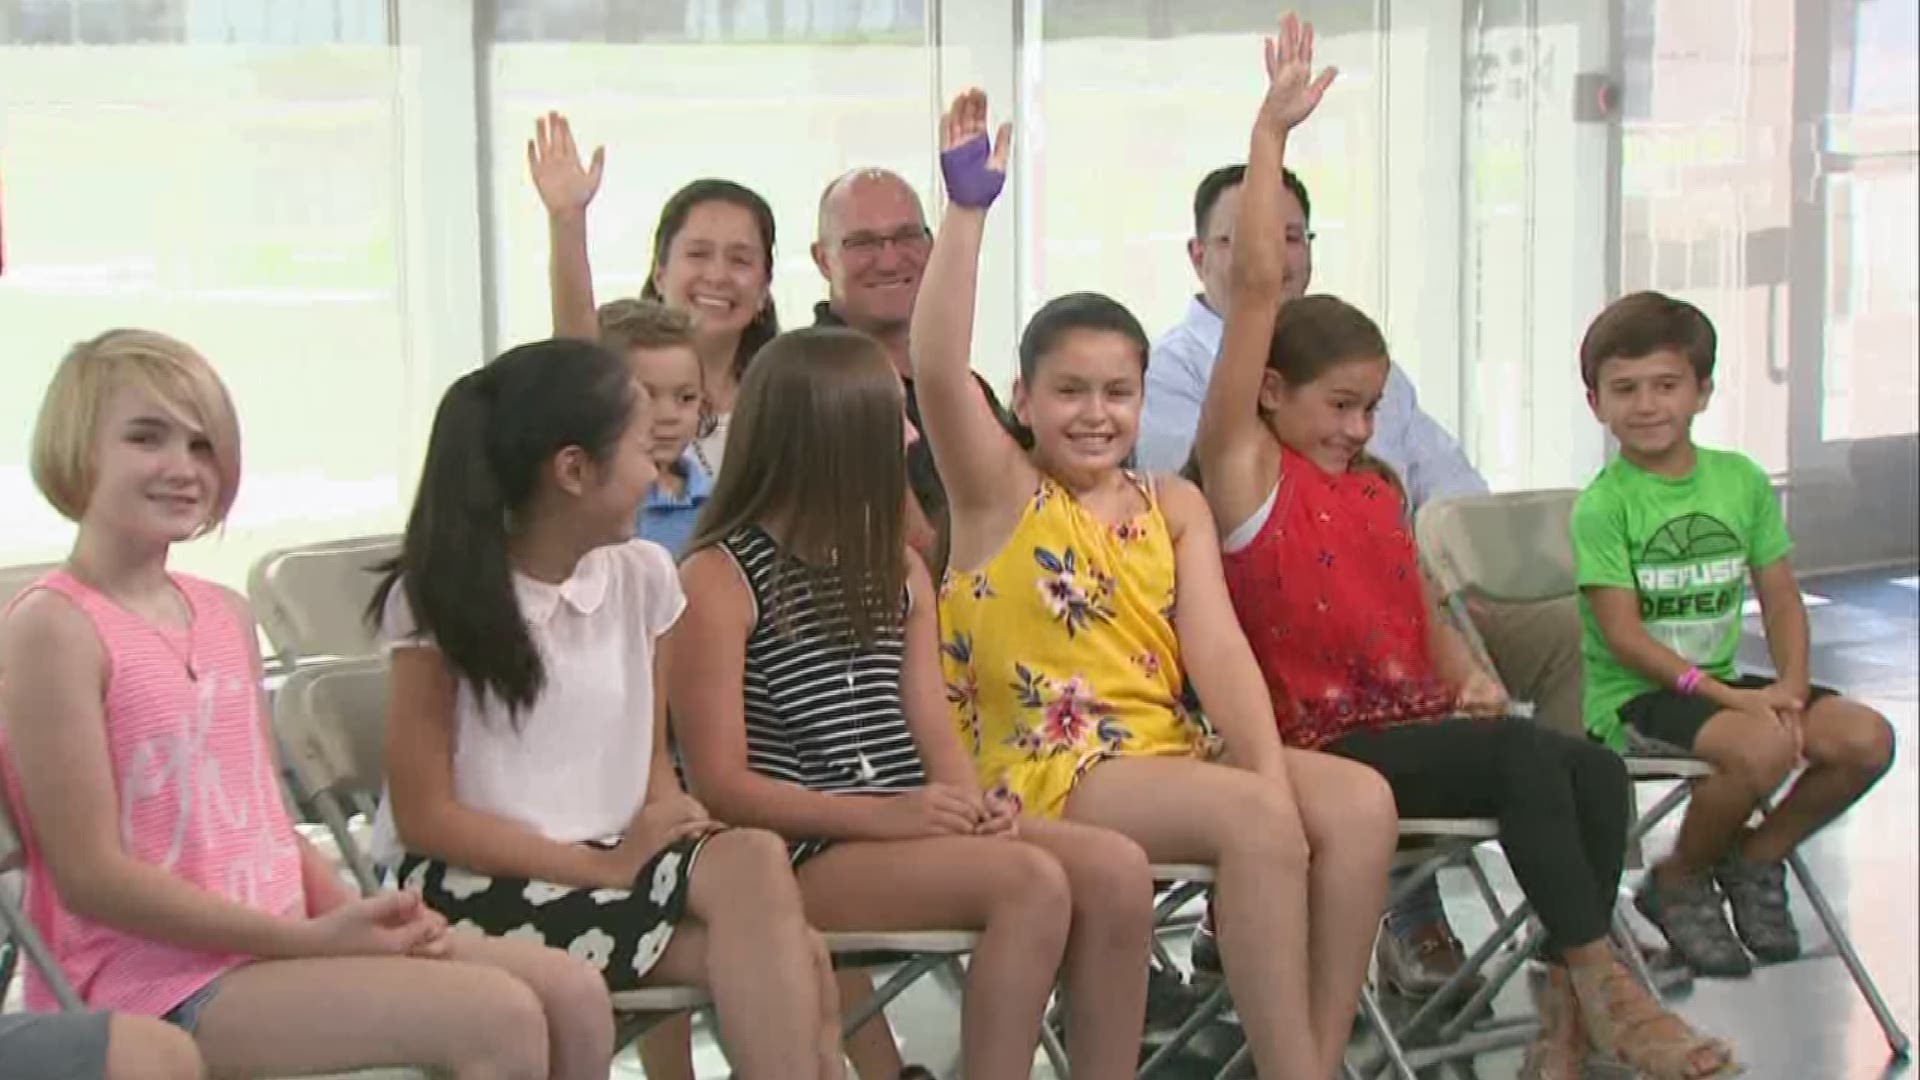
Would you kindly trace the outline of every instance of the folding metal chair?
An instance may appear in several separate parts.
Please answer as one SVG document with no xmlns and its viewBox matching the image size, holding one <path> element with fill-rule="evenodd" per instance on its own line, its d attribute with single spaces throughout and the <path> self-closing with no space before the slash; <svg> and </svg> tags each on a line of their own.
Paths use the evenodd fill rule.
<svg viewBox="0 0 1920 1080">
<path fill-rule="evenodd" d="M 379 873 L 349 826 L 346 806 L 372 817 L 383 783 L 384 726 L 387 703 L 387 675 L 385 659 L 365 658 L 302 664 L 294 669 L 276 697 L 273 722 L 301 797 L 318 810 L 356 881 L 369 894 L 380 887 Z M 697 1009 L 709 1002 L 706 993 L 693 988 L 662 987 L 613 994 L 619 1046 L 625 1046 L 655 1023 L 675 1013 Z"/>
<path fill-rule="evenodd" d="M 83 1003 L 16 900 L 14 887 L 24 875 L 25 851 L 12 820 L 5 797 L 0 794 L 0 943 L 8 946 L 6 963 L 0 966 L 0 1002 L 6 998 L 19 957 L 23 956 L 44 981 L 62 1011 L 85 1011 Z"/>
<path fill-rule="evenodd" d="M 842 1031 L 850 1035 L 925 977 L 947 973 L 964 979 L 963 959 L 974 950 L 979 934 L 971 931 L 904 931 L 900 932 L 834 932 L 822 934 L 836 967 L 870 969 L 890 966 L 894 968 L 874 989 L 873 997 L 862 1007 L 842 1017 Z"/>
<path fill-rule="evenodd" d="M 270 552 L 256 561 L 249 571 L 247 591 L 256 618 L 271 644 L 281 672 L 290 672 L 301 663 L 324 659 L 374 656 L 379 650 L 374 627 L 365 619 L 366 611 L 379 582 L 379 569 L 399 555 L 401 539 L 398 535 L 381 535 L 313 544 Z"/>
<path fill-rule="evenodd" d="M 1415 519 L 1418 542 L 1456 620 L 1484 660 L 1486 651 L 1466 608 L 1469 597 L 1504 603 L 1539 603 L 1577 594 L 1570 522 L 1578 491 L 1563 489 L 1459 497 L 1429 502 Z M 1646 812 L 1637 814 L 1628 834 L 1633 846 L 1666 817 L 1685 804 L 1694 784 L 1712 773 L 1706 763 L 1668 747 L 1652 745 L 1631 736 L 1625 759 L 1634 782 L 1672 784 Z M 1786 860 L 1835 949 L 1875 1017 L 1894 1056 L 1905 1059 L 1911 1047 L 1827 898 L 1797 850 Z M 1639 960 L 1637 950 L 1629 950 L 1631 959 Z"/>
<path fill-rule="evenodd" d="M 1179 970 L 1164 946 L 1162 935 L 1191 925 L 1190 921 L 1176 920 L 1175 916 L 1192 900 L 1204 894 L 1214 879 L 1213 867 L 1197 864 L 1164 864 L 1151 867 L 1157 893 L 1153 918 L 1152 962 L 1165 971 Z M 1171 1061 L 1210 1023 L 1231 1008 L 1222 982 L 1196 1003 L 1169 1038 L 1140 1065 L 1139 1078 L 1154 1075 Z M 1042 1026 L 1041 1048 L 1057 1077 L 1064 1080 L 1071 1075 L 1063 1040 L 1064 1002 L 1057 994 L 1049 1007 Z"/>
<path fill-rule="evenodd" d="M 384 728 L 387 703 L 387 665 L 383 657 L 320 662 L 296 667 L 274 696 L 272 724 L 283 752 L 296 799 L 311 808 L 326 827 L 339 857 L 363 892 L 370 895 L 380 888 L 380 873 L 361 844 L 361 833 L 352 826 L 351 818 L 373 821 L 384 783 Z"/>
<path fill-rule="evenodd" d="M 1524 928 L 1527 910 L 1505 912 L 1473 854 L 1477 846 L 1498 836 L 1495 822 L 1477 819 L 1443 820 L 1405 819 L 1399 824 L 1404 848 L 1396 857 L 1395 868 L 1414 871 L 1395 889 L 1395 900 L 1411 892 L 1445 867 L 1463 864 L 1470 868 L 1497 925 L 1494 934 L 1471 954 L 1460 973 L 1405 1023 L 1392 1024 L 1371 986 L 1363 987 L 1360 1006 L 1364 1020 L 1375 1030 L 1383 1046 L 1380 1053 L 1358 1066 L 1349 1061 L 1342 1066 L 1348 1077 L 1367 1075 L 1389 1065 L 1405 1080 L 1412 1080 L 1415 1069 L 1518 1044 L 1530 1038 L 1535 1023 L 1530 1019 L 1472 1023 L 1499 989 L 1519 968 L 1525 952 L 1512 956 L 1439 1032 L 1442 1046 L 1409 1051 L 1401 1041 L 1439 1021 L 1439 1007 L 1458 993 L 1470 974 L 1488 965 L 1498 950 Z M 1221 1019 L 1231 1006 L 1226 981 L 1220 980 L 1195 1004 L 1181 1023 L 1141 1064 L 1137 1076 L 1145 1080 L 1172 1066 L 1203 1029 Z M 1216 878 L 1213 867 L 1196 864 L 1166 864 L 1153 867 L 1155 882 L 1163 888 L 1155 908 L 1155 928 L 1165 927 L 1182 907 L 1206 892 Z M 1220 1080 L 1239 1073 L 1249 1062 L 1250 1050 L 1244 1046 L 1215 1074 Z M 1048 1025 L 1044 1044 L 1060 1076 L 1067 1076 L 1053 1023 Z M 1174 966 L 1156 935 L 1153 945 L 1156 963 Z"/>
</svg>

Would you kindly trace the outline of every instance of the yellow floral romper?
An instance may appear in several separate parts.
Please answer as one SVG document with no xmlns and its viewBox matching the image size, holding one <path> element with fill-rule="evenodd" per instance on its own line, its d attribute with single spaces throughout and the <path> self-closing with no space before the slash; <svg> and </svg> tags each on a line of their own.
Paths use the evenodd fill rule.
<svg viewBox="0 0 1920 1080">
<path fill-rule="evenodd" d="M 1219 744 L 1183 700 L 1184 674 L 1173 624 L 1175 562 L 1171 536 L 1150 482 L 1129 473 L 1148 503 L 1146 511 L 1122 524 L 1110 525 L 1091 513 L 1057 483 L 1045 477 L 1003 548 L 981 570 L 948 572 L 941 588 L 942 660 L 952 714 L 984 788 L 1011 794 L 1028 813 L 1058 818 L 1077 780 L 1093 765 L 1111 756 L 1212 755 Z"/>
</svg>

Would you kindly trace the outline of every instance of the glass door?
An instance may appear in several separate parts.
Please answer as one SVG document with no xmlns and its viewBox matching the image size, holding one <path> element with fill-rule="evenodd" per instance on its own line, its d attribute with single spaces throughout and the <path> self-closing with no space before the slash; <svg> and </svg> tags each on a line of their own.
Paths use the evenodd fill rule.
<svg viewBox="0 0 1920 1080">
<path fill-rule="evenodd" d="M 1920 20 L 1914 0 L 1797 0 L 1794 15 L 1800 60 L 1794 77 L 1793 248 L 1790 299 L 1791 344 L 1788 509 L 1800 541 L 1800 562 L 1809 567 L 1838 567 L 1913 560 L 1916 541 L 1916 430 L 1920 430 L 1920 266 L 1916 259 L 1920 196 Z"/>
<path fill-rule="evenodd" d="M 1916 29 L 1914 0 L 1621 0 L 1620 293 L 1649 287 L 1692 300 L 1716 322 L 1721 343 L 1714 400 L 1695 428 L 1701 442 L 1740 449 L 1760 462 L 1781 486 L 1803 569 L 1817 570 L 1915 559 L 1916 409 L 1920 409 L 1916 332 L 1920 308 L 1920 271 L 1916 271 Z"/>
</svg>

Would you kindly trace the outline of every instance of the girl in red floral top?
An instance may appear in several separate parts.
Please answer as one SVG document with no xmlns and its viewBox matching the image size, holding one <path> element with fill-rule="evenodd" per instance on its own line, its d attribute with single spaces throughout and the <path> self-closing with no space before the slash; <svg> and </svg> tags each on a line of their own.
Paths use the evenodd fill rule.
<svg viewBox="0 0 1920 1080">
<path fill-rule="evenodd" d="M 1234 606 L 1268 684 L 1283 740 L 1292 747 L 1321 749 L 1373 767 L 1388 780 L 1403 818 L 1495 818 L 1513 872 L 1547 931 L 1544 955 L 1553 967 L 1542 1001 L 1542 1033 L 1527 1055 L 1521 1076 L 1542 1080 L 1577 1080 L 1589 1047 L 1658 1080 L 1693 1080 L 1738 1072 L 1727 1046 L 1701 1036 L 1659 1005 L 1615 958 L 1606 939 L 1621 873 L 1627 827 L 1628 781 L 1620 760 L 1605 748 L 1508 715 L 1505 694 L 1442 617 L 1420 571 L 1398 480 L 1364 451 L 1389 369 L 1386 344 L 1371 319 L 1333 296 L 1307 297 L 1283 306 L 1282 162 L 1291 117 L 1285 96 L 1270 91 L 1256 124 L 1232 251 L 1232 285 L 1221 354 L 1211 379 L 1195 447 L 1205 492 L 1225 535 L 1225 570 Z"/>
</svg>

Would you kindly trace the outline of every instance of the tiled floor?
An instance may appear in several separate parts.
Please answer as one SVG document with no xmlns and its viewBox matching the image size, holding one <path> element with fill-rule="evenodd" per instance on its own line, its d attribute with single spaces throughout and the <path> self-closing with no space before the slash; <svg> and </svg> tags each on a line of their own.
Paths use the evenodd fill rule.
<svg viewBox="0 0 1920 1080">
<path fill-rule="evenodd" d="M 1884 712 L 1895 725 L 1900 747 L 1894 769 L 1862 806 L 1807 847 L 1808 862 L 1844 921 L 1899 1022 L 1913 1035 L 1920 1027 L 1920 777 L 1914 750 L 1920 734 L 1920 579 L 1908 569 L 1806 581 L 1805 592 L 1829 602 L 1810 602 L 1816 680 L 1839 686 Z M 1879 1029 L 1840 962 L 1825 950 L 1825 936 L 1796 888 L 1796 909 L 1808 946 L 1824 955 L 1761 971 L 1748 982 L 1703 982 L 1675 1002 L 1690 1021 L 1737 1044 L 1752 1080 L 1861 1080 L 1910 1074 L 1911 1068 L 1891 1061 Z M 946 1077 L 956 1076 L 957 1004 L 951 995 L 927 982 L 907 994 L 890 1012 L 909 1061 L 922 1061 Z M 1451 910 L 1467 938 L 1485 931 L 1487 923 L 1466 876 L 1449 873 L 1442 879 Z M 1221 1029 L 1203 1041 L 1203 1049 L 1163 1075 L 1173 1080 L 1211 1076 L 1233 1048 L 1231 1031 Z M 1431 1075 L 1498 1080 L 1515 1075 L 1520 1054 L 1511 1051 L 1478 1059 L 1471 1069 Z M 703 1036 L 696 1057 L 702 1078 L 726 1076 L 723 1060 Z M 1757 620 L 1751 618 L 1743 660 L 1757 668 L 1769 667 Z M 1524 1009 L 1525 995 L 1516 982 L 1496 1005 L 1504 1012 Z M 615 1065 L 614 1077 L 626 1080 L 642 1075 L 630 1054 Z M 1503 899 L 1519 898 L 1509 876 L 1495 874 Z M 1670 841 L 1671 826 L 1651 839 L 1648 852 L 1658 854 Z M 1037 1063 L 1035 1077 L 1052 1077 L 1052 1071 Z"/>
</svg>

